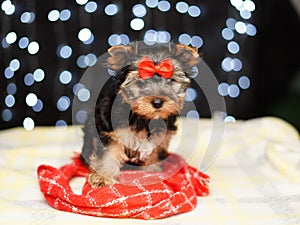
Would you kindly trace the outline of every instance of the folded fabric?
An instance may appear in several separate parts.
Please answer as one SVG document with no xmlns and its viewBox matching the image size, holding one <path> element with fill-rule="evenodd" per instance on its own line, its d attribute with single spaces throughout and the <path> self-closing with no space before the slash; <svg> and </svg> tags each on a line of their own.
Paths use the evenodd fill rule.
<svg viewBox="0 0 300 225">
<path fill-rule="evenodd" d="M 188 165 L 183 158 L 175 154 L 171 154 L 163 164 L 163 172 L 129 171 L 121 171 L 120 175 L 118 179 L 119 183 L 94 189 L 87 182 L 83 185 L 81 195 L 75 194 L 69 184 L 70 180 L 76 176 L 88 176 L 88 170 L 81 162 L 78 155 L 72 159 L 72 163 L 65 165 L 58 169 L 47 165 L 43 165 L 39 166 L 37 171 L 40 188 L 47 202 L 53 207 L 59 210 L 77 213 L 91 216 L 121 218 L 156 219 L 164 218 L 173 215 L 189 211 L 195 208 L 197 204 L 197 196 L 205 196 L 209 194 L 209 176 Z"/>
</svg>

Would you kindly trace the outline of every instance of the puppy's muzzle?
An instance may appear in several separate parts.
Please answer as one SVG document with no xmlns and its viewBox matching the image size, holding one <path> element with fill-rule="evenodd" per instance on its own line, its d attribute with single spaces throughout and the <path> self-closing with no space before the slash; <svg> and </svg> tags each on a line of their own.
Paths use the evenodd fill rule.
<svg viewBox="0 0 300 225">
<path fill-rule="evenodd" d="M 151 102 L 152 106 L 156 109 L 158 109 L 162 107 L 164 102 L 162 99 L 158 98 L 154 98 Z"/>
</svg>

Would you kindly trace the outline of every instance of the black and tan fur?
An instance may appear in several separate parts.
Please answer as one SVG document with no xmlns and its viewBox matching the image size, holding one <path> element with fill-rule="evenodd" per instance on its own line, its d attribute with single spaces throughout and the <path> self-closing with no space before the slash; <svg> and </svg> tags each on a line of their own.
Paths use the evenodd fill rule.
<svg viewBox="0 0 300 225">
<path fill-rule="evenodd" d="M 186 90 L 189 85 L 190 81 L 189 75 L 193 66 L 197 64 L 199 60 L 198 52 L 192 48 L 185 46 L 171 43 L 164 45 L 149 46 L 143 48 L 134 43 L 124 46 L 114 46 L 108 50 L 110 56 L 107 58 L 107 67 L 117 72 L 116 75 L 111 77 L 100 92 L 95 109 L 95 114 L 89 116 L 83 129 L 84 133 L 84 143 L 81 156 L 83 162 L 89 166 L 91 173 L 88 178 L 89 183 L 94 187 L 98 187 L 111 184 L 116 183 L 121 168 L 125 165 L 138 166 L 145 170 L 157 171 L 161 171 L 161 161 L 167 157 L 167 152 L 170 140 L 177 130 L 175 123 L 178 113 L 182 108 L 186 94 Z M 166 58 L 171 58 L 174 66 L 174 70 L 171 79 L 166 79 L 158 75 L 145 80 L 141 79 L 137 69 L 137 65 L 144 55 L 157 63 Z M 96 134 L 91 128 L 96 126 Z"/>
</svg>

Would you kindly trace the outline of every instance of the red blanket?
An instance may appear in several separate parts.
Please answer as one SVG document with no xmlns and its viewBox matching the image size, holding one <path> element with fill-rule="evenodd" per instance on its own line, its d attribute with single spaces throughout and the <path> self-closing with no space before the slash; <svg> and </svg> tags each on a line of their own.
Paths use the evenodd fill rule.
<svg viewBox="0 0 300 225">
<path fill-rule="evenodd" d="M 73 159 L 72 163 L 65 165 L 58 169 L 47 165 L 42 165 L 38 167 L 38 177 L 40 188 L 43 193 L 45 198 L 50 205 L 59 210 L 94 216 L 104 217 L 125 218 L 152 219 L 164 218 L 173 215 L 189 211 L 195 208 L 197 203 L 197 196 L 206 196 L 209 192 L 209 177 L 196 169 L 190 166 L 178 155 L 171 154 L 163 164 L 163 172 L 157 173 L 153 172 L 133 171 L 122 171 L 118 179 L 120 183 L 95 189 L 93 189 L 86 181 L 83 187 L 81 195 L 74 194 L 69 184 L 70 179 L 75 176 L 86 176 L 88 172 L 87 168 L 83 166 L 78 156 Z"/>
</svg>

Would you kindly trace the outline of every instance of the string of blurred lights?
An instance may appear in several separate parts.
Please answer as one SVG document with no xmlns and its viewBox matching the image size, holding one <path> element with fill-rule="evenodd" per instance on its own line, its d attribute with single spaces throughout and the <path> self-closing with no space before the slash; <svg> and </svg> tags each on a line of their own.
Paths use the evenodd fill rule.
<svg viewBox="0 0 300 225">
<path fill-rule="evenodd" d="M 30 60 L 26 62 L 28 65 L 29 71 L 26 75 L 31 74 L 33 81 L 32 85 L 27 85 L 28 87 L 25 92 L 26 98 L 25 96 L 25 101 L 28 107 L 25 108 L 24 115 L 23 125 L 26 130 L 32 130 L 35 125 L 36 114 L 42 111 L 44 105 L 40 95 L 41 86 L 40 82 L 44 80 L 45 76 L 45 72 L 40 66 L 39 60 L 37 56 L 40 50 L 40 45 L 37 40 L 36 29 L 36 14 L 35 2 L 29 1 L 29 0 L 25 2 L 26 6 L 25 5 L 25 10 L 30 9 L 30 11 L 26 11 L 22 13 L 20 17 L 20 21 L 26 26 L 26 36 L 24 36 L 24 39 L 28 38 L 29 42 L 27 46 L 27 51 L 30 56 Z"/>
<path fill-rule="evenodd" d="M 54 8 L 49 11 L 48 16 L 48 20 L 53 26 L 56 38 L 56 53 L 58 57 L 58 63 L 55 80 L 60 91 L 55 94 L 54 96 L 56 103 L 56 109 L 60 112 L 58 117 L 55 123 L 56 126 L 67 126 L 66 120 L 62 119 L 63 116 L 70 107 L 71 103 L 71 99 L 65 88 L 72 80 L 73 76 L 72 71 L 68 68 L 70 63 L 69 61 L 73 53 L 73 49 L 69 42 L 69 38 L 66 32 L 66 24 L 70 19 L 72 15 L 71 11 L 64 7 L 66 1 L 56 1 Z"/>
<path fill-rule="evenodd" d="M 221 82 L 218 87 L 218 91 L 220 95 L 225 97 L 228 96 L 233 99 L 239 97 L 241 90 L 245 90 L 249 88 L 251 83 L 248 75 L 244 75 L 243 70 L 243 63 L 241 59 L 241 53 L 239 59 L 239 54 L 243 46 L 239 45 L 239 41 L 245 39 L 245 35 L 250 36 L 255 36 L 257 31 L 255 26 L 249 22 L 255 9 L 255 3 L 251 0 L 230 0 L 231 7 L 233 6 L 239 13 L 241 20 L 237 20 L 233 18 L 227 18 L 226 23 L 226 27 L 222 29 L 221 34 L 224 40 L 227 41 L 227 52 L 224 59 L 222 60 L 221 65 L 222 70 L 227 73 L 229 77 L 233 77 L 231 73 L 242 74 L 241 76 L 237 75 L 238 80 L 233 80 L 229 78 L 225 82 Z M 233 121 L 237 120 L 232 116 L 226 116 L 225 121 L 235 122 Z"/>
<path fill-rule="evenodd" d="M 56 92 L 57 96 L 55 107 L 60 112 L 61 118 L 57 118 L 56 126 L 67 126 L 64 116 L 71 108 L 72 98 L 75 97 L 84 103 L 90 99 L 90 91 L 83 85 L 77 82 L 78 76 L 71 70 L 75 66 L 82 70 L 95 64 L 99 55 L 91 50 L 96 37 L 95 31 L 91 24 L 91 14 L 97 14 L 111 18 L 113 18 L 123 12 L 122 4 L 118 4 L 116 1 L 107 3 L 85 0 L 76 0 L 76 10 L 65 7 L 66 1 L 55 1 L 56 6 L 48 10 L 46 17 L 48 25 L 54 26 L 56 42 L 56 55 L 58 59 L 56 81 L 60 87 Z M 39 65 L 37 60 L 40 49 L 46 46 L 40 46 L 40 41 L 35 39 L 34 34 L 31 30 L 36 26 L 37 16 L 34 7 L 24 11 L 10 0 L 4 0 L 1 5 L 1 9 L 4 13 L 2 24 L 4 34 L 1 43 L 3 49 L 18 47 L 18 51 L 28 51 L 28 60 L 19 59 L 10 55 L 5 56 L 11 59 L 2 71 L 7 81 L 6 90 L 7 94 L 4 99 L 5 107 L 1 110 L 2 121 L 8 123 L 12 121 L 16 113 L 14 109 L 16 101 L 15 96 L 19 88 L 15 74 L 20 73 L 20 69 L 24 63 L 29 63 L 31 70 L 23 74 L 18 74 L 18 77 L 23 77 L 23 82 L 29 90 L 25 97 L 26 108 L 23 123 L 24 129 L 31 130 L 35 127 L 35 114 L 41 113 L 46 105 L 40 95 L 41 82 L 49 76 L 44 69 L 45 65 Z M 176 35 L 166 28 L 162 29 L 152 24 L 148 24 L 145 18 L 155 10 L 161 13 L 167 13 L 173 10 L 179 15 L 186 16 L 195 20 L 200 20 L 202 13 L 201 7 L 197 4 L 190 4 L 186 1 L 180 1 L 173 3 L 167 0 L 147 0 L 131 5 L 131 17 L 129 21 L 124 21 L 124 27 L 129 27 L 132 31 L 141 33 L 144 42 L 148 45 L 173 41 L 199 48 L 206 44 L 202 35 L 196 32 L 182 32 Z M 219 84 L 218 91 L 221 96 L 233 98 L 237 98 L 242 90 L 249 89 L 251 83 L 249 76 L 243 72 L 243 63 L 239 55 L 243 47 L 239 41 L 241 36 L 247 35 L 251 37 L 256 35 L 256 27 L 249 22 L 255 9 L 255 3 L 251 0 L 230 0 L 230 4 L 239 12 L 240 19 L 228 18 L 226 22 L 226 27 L 221 30 L 221 36 L 226 41 L 227 52 L 219 67 L 226 73 L 233 73 L 240 74 L 238 80 L 232 83 L 229 79 Z M 109 34 L 106 40 L 108 46 L 124 45 L 135 39 L 123 30 Z M 18 30 L 13 30 L 7 23 L 11 17 L 18 16 L 22 25 L 26 27 L 28 35 L 18 35 Z M 76 34 L 66 34 L 66 27 L 71 25 L 73 16 L 79 16 L 80 25 Z M 186 102 L 193 102 L 199 95 L 194 88 L 190 87 L 187 91 Z M 80 110 L 76 114 L 77 123 L 84 123 L 87 112 Z M 189 118 L 200 118 L 199 113 L 195 110 L 191 110 L 185 115 Z M 79 54 L 75 55 L 76 46 L 72 45 L 75 40 L 79 43 Z M 236 120 L 231 116 L 227 116 L 225 120 L 230 121 Z M 197 76 L 198 72 L 196 67 L 193 76 Z M 31 6 L 35 4 L 26 1 Z"/>
<path fill-rule="evenodd" d="M 7 95 L 6 95 L 4 100 L 5 106 L 1 113 L 3 121 L 7 122 L 11 121 L 11 120 L 13 116 L 13 108 L 15 104 L 15 99 L 14 95 L 15 95 L 17 91 L 17 87 L 14 82 L 14 75 L 15 71 L 19 69 L 20 65 L 19 66 L 19 61 L 15 60 L 10 62 L 8 66 L 4 70 L 4 75 L 7 80 L 6 84 L 6 91 Z M 17 40 L 17 34 L 13 31 L 11 31 L 11 28 L 10 21 L 6 19 L 2 21 L 2 27 L 8 31 L 2 39 L 1 42 L 3 48 L 7 48 Z M 15 11 L 15 7 L 12 3 L 7 1 L 2 3 L 1 6 L 2 11 L 8 16 L 13 14 Z M 11 50 L 7 56 L 11 58 Z M 8 65 L 4 65 L 2 66 L 6 66 Z"/>
</svg>

